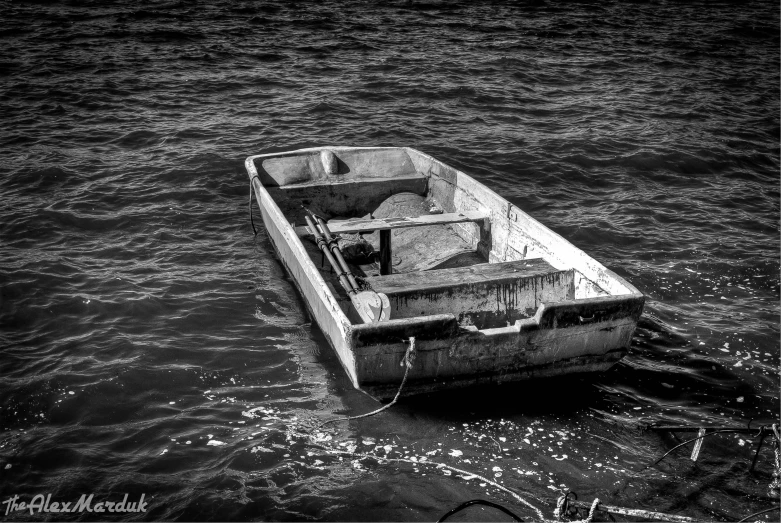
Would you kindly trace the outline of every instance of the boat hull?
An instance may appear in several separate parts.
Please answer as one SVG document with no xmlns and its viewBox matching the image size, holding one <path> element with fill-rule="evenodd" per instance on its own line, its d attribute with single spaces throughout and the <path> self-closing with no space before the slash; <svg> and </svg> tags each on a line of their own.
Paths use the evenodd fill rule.
<svg viewBox="0 0 781 523">
<path fill-rule="evenodd" d="M 490 225 L 465 224 L 458 232 L 493 264 L 529 258 L 528 253 L 551 264 L 551 270 L 568 271 L 572 290 L 568 298 L 551 303 L 541 301 L 534 314 L 504 326 L 476 326 L 444 311 L 414 317 L 394 318 L 386 322 L 366 324 L 349 317 L 343 300 L 338 299 L 334 288 L 324 280 L 288 219 L 259 178 L 256 162 L 280 155 L 262 155 L 248 158 L 246 165 L 262 215 L 266 231 L 280 259 L 293 280 L 309 312 L 335 351 L 353 386 L 381 399 L 390 399 L 397 393 L 405 373 L 402 361 L 410 343 L 414 337 L 414 359 L 402 395 L 408 395 L 466 386 L 607 370 L 626 354 L 643 308 L 644 296 L 628 283 L 496 194 L 466 175 L 422 153 L 409 149 L 379 148 L 329 148 L 340 154 L 368 154 L 378 149 L 384 158 L 405 150 L 418 172 L 425 172 L 427 188 L 443 186 L 452 196 L 447 212 L 480 212 L 490 217 Z M 282 154 L 319 154 L 320 148 Z"/>
</svg>

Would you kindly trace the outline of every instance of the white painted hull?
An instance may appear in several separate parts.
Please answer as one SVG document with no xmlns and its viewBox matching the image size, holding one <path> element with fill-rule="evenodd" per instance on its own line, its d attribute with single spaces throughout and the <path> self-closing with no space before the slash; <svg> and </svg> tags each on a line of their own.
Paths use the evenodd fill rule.
<svg viewBox="0 0 781 523">
<path fill-rule="evenodd" d="M 350 320 L 308 254 L 295 230 L 261 181 L 271 184 L 268 172 L 258 173 L 258 166 L 268 159 L 275 168 L 289 161 L 292 169 L 314 169 L 312 161 L 298 159 L 316 156 L 321 149 L 249 157 L 246 164 L 267 232 L 280 258 L 293 279 L 312 316 L 336 352 L 353 385 L 380 398 L 393 397 L 405 373 L 399 364 L 408 346 L 400 340 L 415 335 L 416 358 L 403 393 L 411 394 L 480 383 L 499 382 L 580 372 L 604 371 L 617 362 L 627 351 L 644 303 L 644 297 L 634 287 L 513 205 L 470 177 L 422 153 L 411 149 L 330 147 L 336 154 L 355 162 L 352 171 L 358 172 L 391 157 L 408 158 L 417 172 L 426 177 L 427 188 L 450 206 L 445 212 L 480 212 L 490 216 L 490 230 L 470 223 L 455 225 L 459 235 L 481 252 L 490 263 L 536 258 L 543 259 L 556 269 L 575 273 L 574 299 L 540 304 L 534 316 L 522 319 L 507 327 L 477 329 L 458 325 L 452 315 L 443 314 L 397 319 L 382 323 L 356 324 Z M 302 178 L 303 174 L 296 170 L 293 175 Z"/>
</svg>

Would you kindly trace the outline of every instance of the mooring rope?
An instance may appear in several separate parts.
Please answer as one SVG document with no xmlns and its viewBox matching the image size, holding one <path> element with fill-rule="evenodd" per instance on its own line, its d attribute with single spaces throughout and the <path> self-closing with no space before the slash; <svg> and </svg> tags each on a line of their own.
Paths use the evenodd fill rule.
<svg viewBox="0 0 781 523">
<path fill-rule="evenodd" d="M 568 492 L 558 498 L 554 512 L 554 518 L 559 521 L 564 521 L 564 517 L 569 514 L 570 505 L 574 508 L 579 518 L 580 514 L 578 508 L 590 508 L 589 513 L 586 519 L 579 520 L 575 523 L 590 523 L 593 519 L 596 510 L 604 511 L 611 515 L 617 514 L 640 518 L 645 521 L 663 521 L 683 523 L 695 522 L 695 520 L 689 517 L 644 510 L 626 508 L 602 504 L 598 497 L 589 505 L 589 503 L 577 501 L 577 495 L 573 492 Z M 574 496 L 576 500 L 569 500 L 570 495 Z"/>
<path fill-rule="evenodd" d="M 258 233 L 254 225 L 254 222 L 252 209 L 253 187 L 253 182 L 255 178 L 259 179 L 259 175 L 255 175 L 251 178 L 250 182 L 249 205 L 249 213 L 252 227 L 255 237 Z"/>
<path fill-rule="evenodd" d="M 567 510 L 568 506 L 568 497 L 570 493 L 566 493 L 565 495 L 560 496 L 557 500 L 556 507 L 553 514 L 555 521 L 563 521 L 563 517 Z"/>
<path fill-rule="evenodd" d="M 778 424 L 773 424 L 772 428 L 774 439 L 773 445 L 775 458 L 774 469 L 772 476 L 773 478 L 769 486 L 769 492 L 771 497 L 781 497 L 781 435 L 779 432 L 779 428 Z"/>
<path fill-rule="evenodd" d="M 395 404 L 399 398 L 408 376 L 408 372 L 412 367 L 414 362 L 415 356 L 414 350 L 415 346 L 415 337 L 410 337 L 408 341 L 409 345 L 401 362 L 400 365 L 406 367 L 402 381 L 398 390 L 393 400 L 389 403 L 369 413 L 353 416 L 343 417 L 325 421 L 316 426 L 312 431 L 318 430 L 325 425 L 335 422 L 341 421 L 345 421 L 363 418 L 375 415 L 389 408 Z"/>
<path fill-rule="evenodd" d="M 516 500 L 528 508 L 535 512 L 538 520 L 545 521 L 546 519 L 542 511 L 519 494 L 499 483 L 483 476 L 441 462 L 425 460 L 427 461 L 415 460 L 403 457 L 397 458 L 382 457 L 353 451 L 329 448 L 319 443 L 315 437 L 310 433 L 297 433 L 297 435 L 307 438 L 311 445 L 323 448 L 326 452 L 348 456 L 357 457 L 361 459 L 372 459 L 381 463 L 385 462 L 406 463 L 416 466 L 433 466 L 438 469 L 443 468 L 461 474 L 467 479 L 477 479 L 512 496 Z"/>
<path fill-rule="evenodd" d="M 577 500 L 577 495 L 573 492 L 567 492 L 565 495 L 561 496 L 557 499 L 554 515 L 555 520 L 560 521 L 564 521 L 564 516 L 568 513 L 570 503 L 569 498 L 570 494 L 574 495 Z M 593 519 L 598 506 L 601 502 L 599 498 L 595 498 L 592 503 L 587 517 L 584 519 L 574 521 L 573 523 L 591 523 Z M 578 515 L 580 515 L 578 511 Z"/>
<path fill-rule="evenodd" d="M 586 519 L 579 521 L 575 523 L 591 523 L 592 521 L 598 505 L 600 504 L 600 502 L 599 498 L 595 498 L 592 504 L 588 515 Z"/>
</svg>

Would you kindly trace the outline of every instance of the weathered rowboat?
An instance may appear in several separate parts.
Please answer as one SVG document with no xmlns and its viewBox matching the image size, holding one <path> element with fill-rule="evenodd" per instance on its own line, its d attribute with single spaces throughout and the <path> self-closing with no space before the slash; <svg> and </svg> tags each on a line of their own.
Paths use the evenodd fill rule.
<svg viewBox="0 0 781 523">
<path fill-rule="evenodd" d="M 353 386 L 382 399 L 394 396 L 406 372 L 401 363 L 414 337 L 415 358 L 402 393 L 406 395 L 475 384 L 607 370 L 625 355 L 644 305 L 644 297 L 635 287 L 503 198 L 469 176 L 412 148 L 323 147 L 248 157 L 245 163 L 267 232 L 278 255 L 301 294 L 310 313 L 334 349 Z M 349 251 L 348 238 L 360 253 L 342 263 L 333 256 Z"/>
</svg>

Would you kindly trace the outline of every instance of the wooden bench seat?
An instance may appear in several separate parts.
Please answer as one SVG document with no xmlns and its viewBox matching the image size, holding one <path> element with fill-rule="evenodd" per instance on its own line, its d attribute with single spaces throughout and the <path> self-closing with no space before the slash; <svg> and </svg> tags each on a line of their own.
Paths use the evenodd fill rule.
<svg viewBox="0 0 781 523">
<path fill-rule="evenodd" d="M 482 222 L 490 217 L 485 213 L 472 211 L 470 212 L 450 213 L 426 215 L 415 217 L 406 217 L 367 219 L 358 219 L 327 223 L 332 234 L 349 233 L 364 233 L 376 231 L 384 231 L 402 228 L 473 222 Z M 299 236 L 303 236 L 311 234 L 307 227 L 296 227 L 296 231 Z"/>
<path fill-rule="evenodd" d="M 542 302 L 552 303 L 574 298 L 574 270 L 558 270 L 542 259 L 528 259 L 508 262 L 479 264 L 470 266 L 409 273 L 367 277 L 366 281 L 374 291 L 387 294 L 391 308 L 390 318 L 416 317 L 437 314 L 454 314 L 460 323 L 484 328 L 503 326 L 514 323 L 518 319 L 532 316 Z"/>
</svg>

